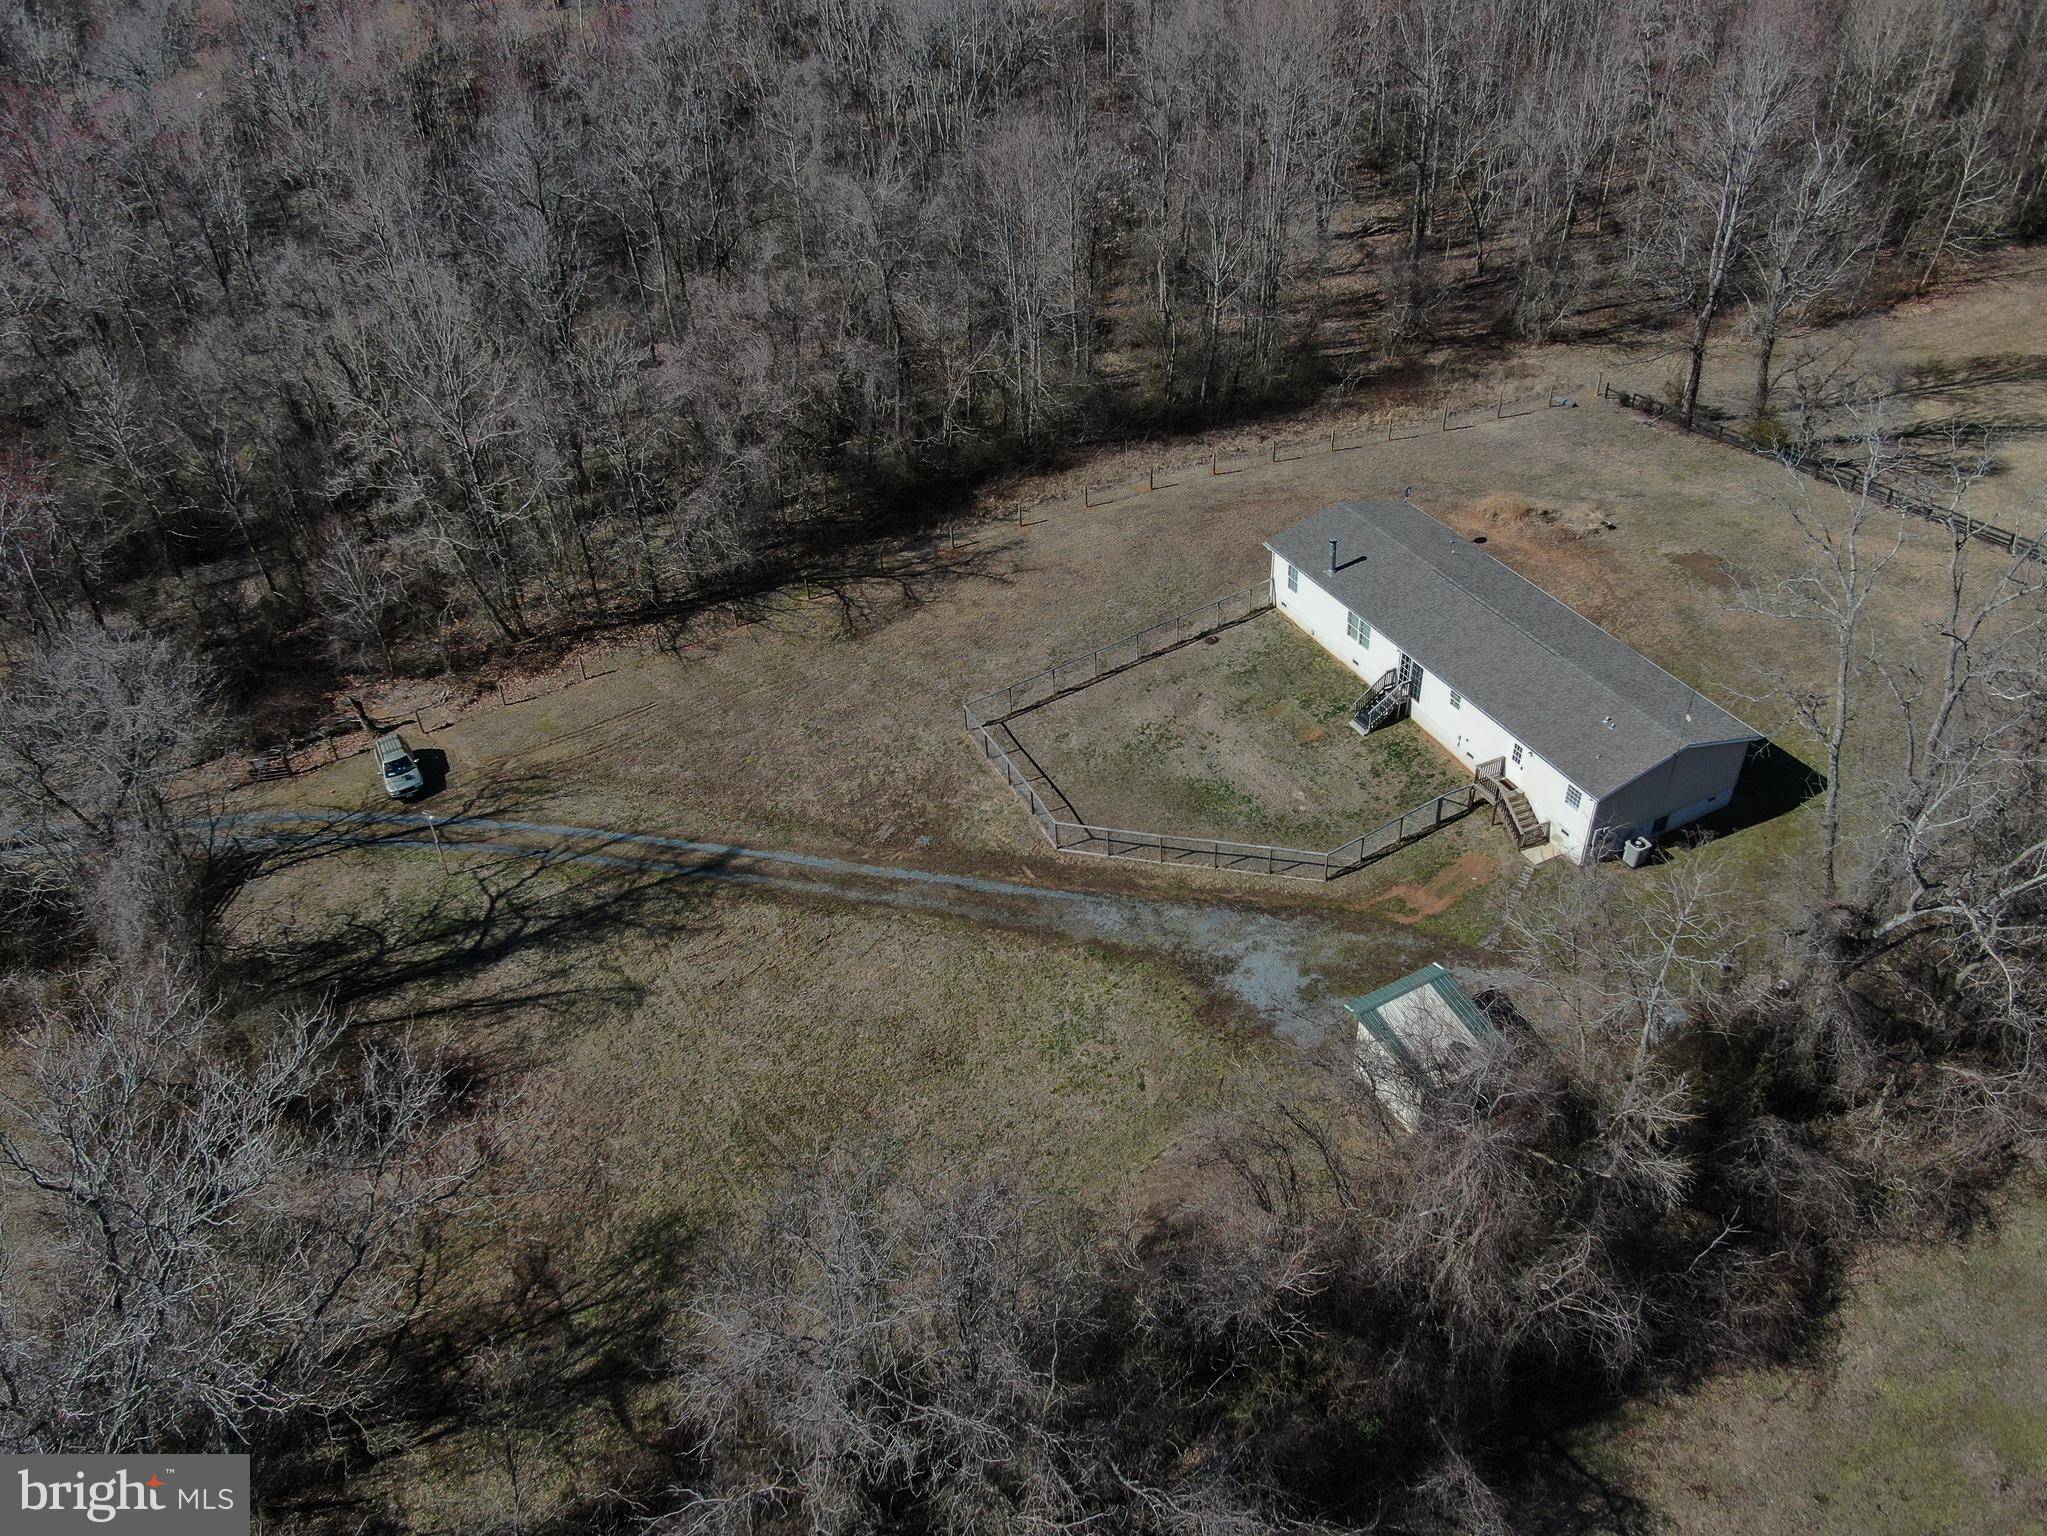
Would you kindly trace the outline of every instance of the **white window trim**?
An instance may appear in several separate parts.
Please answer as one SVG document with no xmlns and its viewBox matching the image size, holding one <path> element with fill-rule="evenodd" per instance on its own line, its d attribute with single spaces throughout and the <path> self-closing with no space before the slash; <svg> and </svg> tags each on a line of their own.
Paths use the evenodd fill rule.
<svg viewBox="0 0 2047 1536">
<path fill-rule="evenodd" d="M 1369 647 L 1372 639 L 1372 631 L 1370 625 L 1354 612 L 1347 611 L 1347 634 L 1352 642 L 1361 646 Z"/>
<path fill-rule="evenodd" d="M 1461 693 L 1456 688 L 1448 688 L 1449 696 L 1449 704 L 1452 709 L 1461 709 L 1463 700 Z"/>
<path fill-rule="evenodd" d="M 1291 593 L 1299 593 L 1299 569 L 1290 562 L 1287 566 L 1286 583 L 1286 589 Z"/>
<path fill-rule="evenodd" d="M 1575 810 L 1582 808 L 1582 792 L 1574 785 L 1567 784 L 1565 788 L 1565 805 L 1569 808 Z"/>
</svg>

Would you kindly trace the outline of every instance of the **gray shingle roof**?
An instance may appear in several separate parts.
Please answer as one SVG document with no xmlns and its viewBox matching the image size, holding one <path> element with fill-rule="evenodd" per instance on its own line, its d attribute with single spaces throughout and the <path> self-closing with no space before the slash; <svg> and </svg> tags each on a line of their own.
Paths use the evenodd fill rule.
<svg viewBox="0 0 2047 1536">
<path fill-rule="evenodd" d="M 1688 747 L 1759 738 L 1748 726 L 1434 518 L 1405 502 L 1351 502 L 1333 504 L 1269 541 L 1267 547 L 1387 637 L 1595 799 L 1612 792 Z M 1338 571 L 1326 574 L 1329 539 L 1338 539 Z"/>
</svg>

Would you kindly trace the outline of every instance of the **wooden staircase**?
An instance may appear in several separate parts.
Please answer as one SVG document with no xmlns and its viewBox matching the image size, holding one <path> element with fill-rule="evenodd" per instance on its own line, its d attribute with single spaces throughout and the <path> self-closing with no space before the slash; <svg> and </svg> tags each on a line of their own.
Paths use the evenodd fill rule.
<svg viewBox="0 0 2047 1536">
<path fill-rule="evenodd" d="M 1389 669 L 1354 704 L 1351 728 L 1362 735 L 1368 735 L 1381 725 L 1390 723 L 1403 715 L 1410 701 L 1410 693 L 1406 684 L 1398 675 L 1397 669 Z"/>
<path fill-rule="evenodd" d="M 1525 794 L 1504 777 L 1504 763 L 1496 759 L 1480 765 L 1475 776 L 1481 795 L 1493 804 L 1496 819 L 1504 819 L 1519 848 L 1526 849 L 1542 845 L 1549 840 L 1549 825 L 1537 817 Z"/>
</svg>

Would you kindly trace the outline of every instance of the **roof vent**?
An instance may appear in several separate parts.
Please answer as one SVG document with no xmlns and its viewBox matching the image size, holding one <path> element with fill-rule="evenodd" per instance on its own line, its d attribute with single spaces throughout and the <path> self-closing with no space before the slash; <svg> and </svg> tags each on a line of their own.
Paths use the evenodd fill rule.
<svg viewBox="0 0 2047 1536">
<path fill-rule="evenodd" d="M 1339 541 L 1335 538 L 1329 539 L 1328 574 L 1334 575 L 1338 569 L 1338 549 Z"/>
</svg>

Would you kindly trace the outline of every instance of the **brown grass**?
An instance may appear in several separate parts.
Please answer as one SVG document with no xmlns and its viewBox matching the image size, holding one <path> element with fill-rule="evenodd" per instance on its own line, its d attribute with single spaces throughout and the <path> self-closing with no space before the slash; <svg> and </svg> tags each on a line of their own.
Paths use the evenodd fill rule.
<svg viewBox="0 0 2047 1536">
<path fill-rule="evenodd" d="M 1098 825 L 1318 850 L 1330 848 L 1470 779 L 1468 770 L 1408 721 L 1363 738 L 1348 727 L 1361 682 L 1282 617 L 1270 612 L 1213 637 L 1215 643 L 1189 646 L 1129 669 L 1011 722 L 1011 730 L 1087 822 Z"/>
<path fill-rule="evenodd" d="M 1629 1528 L 1702 1536 L 1919 1536 L 1926 1532 L 2031 1533 L 2047 1527 L 2047 1375 L 2041 1371 L 2037 1320 L 2047 1305 L 2047 1209 L 2035 1194 L 2012 1204 L 1998 1230 L 1957 1251 L 1946 1245 L 1880 1256 L 1863 1275 L 1816 1367 L 1740 1373 L 1634 1411 L 1578 1448 L 1598 1484 L 1584 1489 L 1582 1530 L 1618 1529 L 1603 1517 L 1634 1510 Z"/>
<path fill-rule="evenodd" d="M 1515 355 L 1504 373 L 1559 381 L 1585 405 L 1209 475 L 1195 453 L 1155 491 L 1088 508 L 1082 490 L 1148 457 L 1106 455 L 989 498 L 992 514 L 1027 505 L 1025 527 L 990 519 L 957 553 L 906 548 L 894 578 L 854 580 L 705 632 L 682 656 L 621 654 L 598 677 L 505 707 L 475 707 L 419 742 L 446 751 L 454 777 L 436 807 L 632 828 L 1220 903 L 1214 920 L 1288 920 L 1285 942 L 1322 981 L 1309 1009 L 1333 1017 L 1337 999 L 1490 932 L 1519 861 L 1477 817 L 1329 888 L 1058 858 L 961 736 L 958 700 L 1263 575 L 1261 541 L 1332 499 L 1400 494 L 1432 511 L 1799 754 L 1782 690 L 1824 677 L 1814 634 L 1733 602 L 1736 583 L 1781 578 L 1805 557 L 1785 507 L 1799 498 L 1839 511 L 1839 499 L 1775 466 L 1643 423 L 1591 397 L 1612 350 L 1551 348 Z M 293 949 L 311 935 L 375 941 L 361 958 L 341 943 L 333 975 L 365 981 L 360 1004 L 375 1019 L 412 1020 L 490 1063 L 521 1110 L 509 1151 L 524 1190 L 506 1214 L 567 1273 L 664 1223 L 715 1219 L 766 1173 L 816 1145 L 882 1130 L 1100 1202 L 1170 1183 L 1175 1138 L 1222 1101 L 1236 1072 L 1287 1069 L 1196 956 L 1087 944 L 996 924 L 759 894 L 647 888 L 589 872 L 499 873 L 495 927 L 475 932 L 469 870 L 443 882 L 433 861 L 336 857 L 265 883 L 236 914 L 244 935 Z M 1130 674 L 1122 709 L 1025 723 L 1076 758 L 1075 797 L 1136 820 L 1204 778 L 1225 786 L 1217 828 L 1348 827 L 1392 776 L 1355 772 L 1377 750 L 1327 718 L 1339 691 L 1304 656 L 1254 655 L 1248 630 L 1238 652 L 1190 651 L 1185 673 Z M 1707 851 L 1741 882 L 1764 929 L 1795 907 L 1810 809 L 1733 831 Z M 1874 621 L 1887 646 L 1923 644 L 1939 543 L 1916 524 Z M 285 804 L 382 806 L 368 763 L 360 758 L 247 797 Z M 450 1521 L 493 1474 L 467 1441 L 448 1448 L 429 1497 Z M 1744 1452 L 1761 1478 L 1787 1421 L 1758 1415 Z M 1183 743 L 1145 758 L 1144 726 L 1182 721 Z M 1221 668 L 1236 690 L 1189 707 L 1206 668 Z M 1780 1529 L 1757 1501 L 1735 1529 Z M 1855 744 L 1863 761 L 1890 749 L 1874 731 Z M 1695 1436 L 1699 1466 L 1721 1452 Z"/>
</svg>

